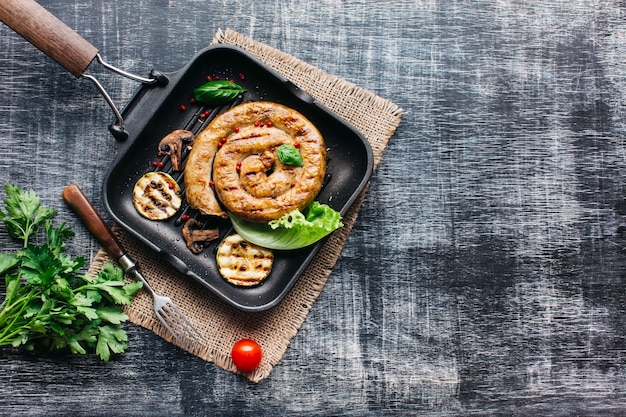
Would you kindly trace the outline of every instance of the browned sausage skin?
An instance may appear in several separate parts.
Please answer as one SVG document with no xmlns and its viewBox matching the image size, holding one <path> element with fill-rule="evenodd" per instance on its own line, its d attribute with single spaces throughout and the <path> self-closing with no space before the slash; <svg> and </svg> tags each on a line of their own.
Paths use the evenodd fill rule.
<svg viewBox="0 0 626 417">
<path fill-rule="evenodd" d="M 314 125 L 299 112 L 280 104 L 269 102 L 249 102 L 237 106 L 216 117 L 196 139 L 185 169 L 185 182 L 187 197 L 190 206 L 205 214 L 226 217 L 215 195 L 227 210 L 246 220 L 256 222 L 268 222 L 296 209 L 302 209 L 312 202 L 321 189 L 326 168 L 326 147 L 322 135 Z M 277 156 L 277 149 L 284 144 L 295 146 L 299 150 L 303 160 L 303 166 L 284 165 Z"/>
</svg>

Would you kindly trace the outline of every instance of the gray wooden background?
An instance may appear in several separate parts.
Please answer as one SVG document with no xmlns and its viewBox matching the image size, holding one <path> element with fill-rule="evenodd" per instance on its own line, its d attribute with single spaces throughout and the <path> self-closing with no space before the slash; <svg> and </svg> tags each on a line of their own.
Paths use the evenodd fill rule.
<svg viewBox="0 0 626 417">
<path fill-rule="evenodd" d="M 302 1 L 108 0 L 40 0 L 42 4 L 98 47 L 107 61 L 143 75 L 153 68 L 174 72 L 210 41 L 217 29 L 231 28 L 374 92 L 407 110 L 376 171 L 358 222 L 326 287 L 281 361 L 268 379 L 256 385 L 178 350 L 142 328 L 128 326 L 130 350 L 106 364 L 91 356 L 52 355 L 37 357 L 7 349 L 0 351 L 0 416 L 96 416 L 284 416 L 481 415 L 609 416 L 626 414 L 626 219 L 625 189 L 626 3 L 615 0 L 485 0 Z M 0 24 L 0 168 L 4 182 L 35 189 L 78 232 L 69 249 L 75 255 L 94 256 L 99 247 L 60 200 L 61 189 L 77 181 L 101 210 L 101 183 L 118 147 L 106 129 L 113 116 L 90 82 L 75 79 L 6 27 Z M 136 83 L 95 71 L 122 106 L 137 88 Z M 0 241 L 5 251 L 18 246 L 1 230 Z"/>
</svg>

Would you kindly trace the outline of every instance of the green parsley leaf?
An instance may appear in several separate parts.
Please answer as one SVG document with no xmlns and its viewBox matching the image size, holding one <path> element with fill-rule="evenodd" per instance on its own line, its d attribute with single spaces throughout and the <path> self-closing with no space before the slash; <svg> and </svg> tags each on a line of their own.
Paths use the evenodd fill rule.
<svg viewBox="0 0 626 417">
<path fill-rule="evenodd" d="M 76 354 L 84 354 L 93 349 L 103 360 L 109 360 L 112 353 L 122 353 L 126 348 L 127 335 L 121 324 L 129 318 L 117 305 L 130 305 L 134 295 L 142 286 L 140 282 L 125 282 L 123 271 L 111 263 L 106 264 L 96 276 L 78 273 L 85 264 L 84 257 L 73 258 L 62 252 L 67 240 L 74 236 L 74 232 L 64 223 L 54 227 L 52 220 L 57 211 L 42 206 L 34 191 L 25 191 L 9 184 L 5 188 L 7 196 L 4 210 L 0 210 L 0 219 L 4 224 L 10 236 L 23 242 L 23 248 L 11 254 L 0 253 L 0 275 L 4 276 L 6 291 L 4 299 L 0 305 L 0 346 L 21 347 L 30 351 L 67 349 Z M 36 234 L 42 230 L 45 235 L 44 244 L 36 244 Z"/>
<path fill-rule="evenodd" d="M 36 232 L 41 224 L 46 220 L 53 218 L 56 214 L 55 210 L 41 206 L 40 200 L 33 190 L 25 191 L 13 185 L 6 185 L 5 190 L 8 198 L 4 200 L 6 208 L 6 213 L 0 209 L 0 218 L 4 223 L 11 237 L 27 242 L 29 237 Z"/>
<path fill-rule="evenodd" d="M 19 262 L 18 258 L 14 255 L 10 254 L 0 253 L 0 274 L 2 274 L 6 272 L 16 266 Z"/>
<path fill-rule="evenodd" d="M 128 316 L 124 312 L 113 306 L 104 306 L 96 310 L 98 317 L 104 321 L 113 324 L 119 324 L 128 320 Z"/>
<path fill-rule="evenodd" d="M 95 320 L 99 318 L 98 310 L 94 308 L 86 306 L 77 306 L 76 308 L 77 312 L 83 315 L 88 319 L 91 320 Z"/>
<path fill-rule="evenodd" d="M 127 347 L 126 343 L 124 343 L 127 339 L 127 334 L 123 329 L 117 326 L 109 325 L 104 325 L 99 327 L 99 333 L 96 348 L 96 352 L 102 360 L 107 361 L 110 359 L 111 352 L 116 353 L 122 353 Z"/>
</svg>

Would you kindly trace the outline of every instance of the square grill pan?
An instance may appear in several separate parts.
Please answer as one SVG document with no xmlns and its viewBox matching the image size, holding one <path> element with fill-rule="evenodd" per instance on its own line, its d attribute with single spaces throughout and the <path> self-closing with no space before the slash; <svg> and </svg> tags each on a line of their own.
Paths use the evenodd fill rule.
<svg viewBox="0 0 626 417">
<path fill-rule="evenodd" d="M 359 132 L 295 85 L 246 52 L 236 47 L 219 45 L 207 48 L 199 52 L 186 66 L 174 73 L 166 74 L 170 82 L 164 87 L 154 86 L 142 86 L 122 112 L 130 136 L 120 144 L 118 155 L 105 178 L 103 189 L 104 204 L 111 217 L 123 228 L 152 249 L 158 257 L 164 259 L 187 277 L 196 281 L 230 305 L 247 312 L 263 311 L 275 306 L 285 297 L 323 245 L 324 240 L 305 248 L 291 251 L 274 251 L 275 259 L 271 273 L 260 285 L 253 287 L 241 287 L 230 284 L 220 276 L 215 259 L 216 248 L 221 240 L 234 231 L 229 221 L 199 215 L 184 203 L 176 216 L 164 221 L 151 221 L 143 217 L 135 210 L 132 200 L 132 191 L 137 180 L 148 171 L 160 170 L 170 173 L 184 189 L 183 172 L 172 172 L 168 158 L 159 157 L 157 147 L 160 140 L 174 129 L 185 129 L 197 134 L 218 114 L 227 108 L 206 108 L 189 102 L 194 89 L 205 83 L 207 76 L 231 79 L 247 90 L 233 105 L 243 101 L 273 101 L 297 110 L 315 124 L 324 137 L 328 150 L 327 172 L 323 189 L 315 200 L 330 206 L 344 215 L 363 189 L 372 174 L 373 158 L 369 143 Z M 207 227 L 219 227 L 221 238 L 206 245 L 202 253 L 194 254 L 187 248 L 181 233 L 185 214 L 203 221 Z M 155 168 L 154 162 L 162 162 L 164 166 Z M 200 117 L 207 110 L 211 116 Z M 187 110 L 180 109 L 182 103 Z"/>
</svg>

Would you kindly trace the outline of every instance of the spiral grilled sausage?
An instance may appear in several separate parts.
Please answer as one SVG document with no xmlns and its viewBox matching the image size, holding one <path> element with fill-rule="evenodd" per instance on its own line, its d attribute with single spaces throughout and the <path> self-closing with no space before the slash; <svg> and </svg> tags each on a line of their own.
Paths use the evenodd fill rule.
<svg viewBox="0 0 626 417">
<path fill-rule="evenodd" d="M 316 127 L 300 113 L 288 107 L 273 102 L 249 102 L 237 106 L 216 117 L 196 139 L 185 169 L 185 182 L 189 204 L 203 213 L 225 217 L 213 191 L 227 210 L 246 220 L 256 222 L 268 222 L 296 209 L 302 209 L 312 202 L 321 189 L 326 169 L 326 147 L 322 136 Z M 297 146 L 303 160 L 303 166 L 284 165 L 277 156 L 277 149 L 284 144 Z"/>
</svg>

